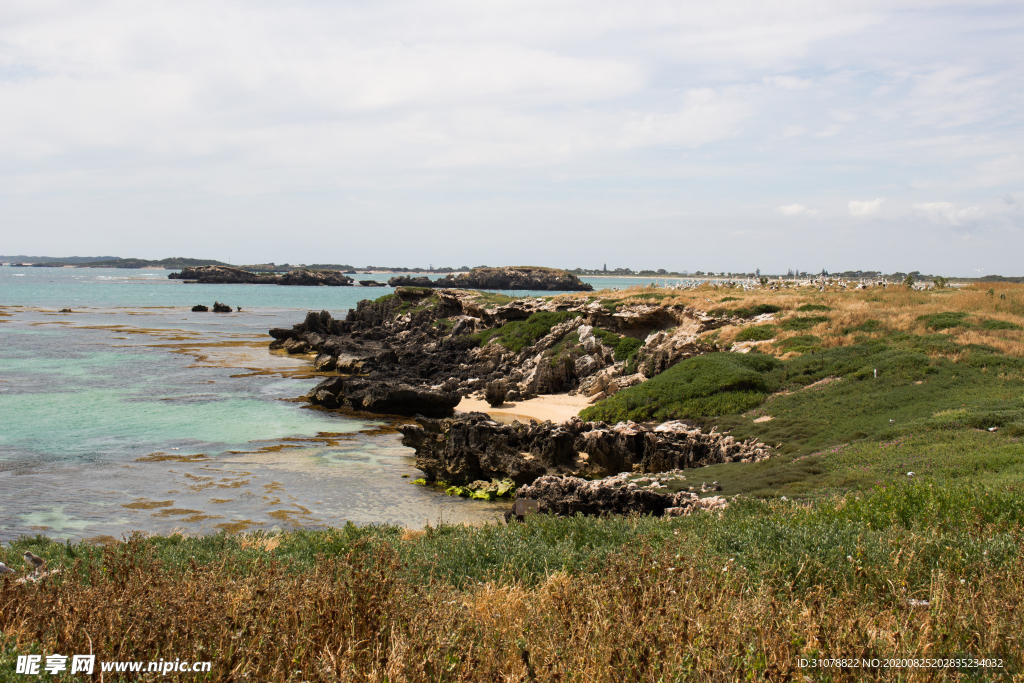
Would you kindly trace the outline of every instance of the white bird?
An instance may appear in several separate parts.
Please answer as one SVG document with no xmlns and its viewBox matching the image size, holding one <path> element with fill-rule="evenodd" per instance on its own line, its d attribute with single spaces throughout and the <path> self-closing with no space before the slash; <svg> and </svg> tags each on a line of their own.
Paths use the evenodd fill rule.
<svg viewBox="0 0 1024 683">
<path fill-rule="evenodd" d="M 38 575 L 40 571 L 46 566 L 46 561 L 42 558 L 28 551 L 26 551 L 23 556 L 27 564 L 34 568 L 34 573 Z"/>
<path fill-rule="evenodd" d="M 10 573 L 15 573 L 15 570 L 12 569 L 6 566 L 4 563 L 0 562 L 0 575 Z"/>
</svg>

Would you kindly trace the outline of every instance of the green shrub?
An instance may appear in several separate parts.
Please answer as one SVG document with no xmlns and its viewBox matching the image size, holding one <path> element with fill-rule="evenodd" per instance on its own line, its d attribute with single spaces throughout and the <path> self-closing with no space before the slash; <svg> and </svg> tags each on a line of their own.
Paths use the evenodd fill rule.
<svg viewBox="0 0 1024 683">
<path fill-rule="evenodd" d="M 565 321 L 580 316 L 577 312 L 556 312 L 543 311 L 534 313 L 526 321 L 511 321 L 502 326 L 481 332 L 473 336 L 481 347 L 497 337 L 498 342 L 513 352 L 517 353 L 526 347 L 531 346 L 549 333 L 553 327 Z"/>
<path fill-rule="evenodd" d="M 760 304 L 752 307 L 736 309 L 718 308 L 708 311 L 708 314 L 717 317 L 731 317 L 748 318 L 769 313 L 775 313 L 783 310 L 776 305 L 766 304 Z"/>
<path fill-rule="evenodd" d="M 762 341 L 771 339 L 776 335 L 777 329 L 774 325 L 757 325 L 747 327 L 741 330 L 734 339 L 738 342 L 755 341 Z"/>
<path fill-rule="evenodd" d="M 804 330 L 821 323 L 829 322 L 830 318 L 823 316 L 808 316 L 806 317 L 796 317 L 785 320 L 780 324 L 781 329 L 789 331 Z"/>
<path fill-rule="evenodd" d="M 917 320 L 925 323 L 926 327 L 937 331 L 953 328 L 962 327 L 971 327 L 972 325 L 966 321 L 967 313 L 963 312 L 940 312 L 942 313 L 928 314 L 917 317 Z"/>
<path fill-rule="evenodd" d="M 1000 320 L 986 319 L 979 324 L 980 327 L 985 330 L 1014 330 L 1019 331 L 1023 329 L 1020 325 L 1008 321 Z"/>
<path fill-rule="evenodd" d="M 829 306 L 817 304 L 804 304 L 796 309 L 797 311 L 802 312 L 824 311 L 828 311 L 832 310 Z"/>
<path fill-rule="evenodd" d="M 781 366 L 781 362 L 766 354 L 715 353 L 693 357 L 683 361 L 657 376 L 639 385 L 623 390 L 582 412 L 583 419 L 613 422 L 628 420 L 640 421 L 663 420 L 741 412 L 761 403 L 769 392 L 778 387 L 778 381 L 771 373 Z"/>
<path fill-rule="evenodd" d="M 876 319 L 869 319 L 858 325 L 842 329 L 843 334 L 849 334 L 855 332 L 873 332 L 882 329 L 882 322 Z"/>
<path fill-rule="evenodd" d="M 781 340 L 774 343 L 774 346 L 788 352 L 805 353 L 817 351 L 821 349 L 821 338 L 813 335 L 800 335 Z"/>
<path fill-rule="evenodd" d="M 643 345 L 643 341 L 632 337 L 624 336 L 605 330 L 598 328 L 593 328 L 593 334 L 605 345 L 613 348 L 613 358 L 617 361 L 625 361 L 636 355 L 636 353 Z"/>
</svg>

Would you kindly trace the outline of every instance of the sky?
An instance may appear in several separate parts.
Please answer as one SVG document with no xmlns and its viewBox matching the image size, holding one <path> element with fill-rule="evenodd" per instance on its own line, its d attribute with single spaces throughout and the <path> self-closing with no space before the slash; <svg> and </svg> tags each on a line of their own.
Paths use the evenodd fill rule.
<svg viewBox="0 0 1024 683">
<path fill-rule="evenodd" d="M 156 259 L 181 255 L 240 263 L 276 262 L 408 266 L 543 265 L 561 267 L 784 272 L 788 269 L 913 271 L 958 276 L 1024 273 L 1024 3 L 911 0 L 608 1 L 556 0 L 201 1 L 7 0 L 0 4 L 0 254 L 111 255 Z"/>
</svg>

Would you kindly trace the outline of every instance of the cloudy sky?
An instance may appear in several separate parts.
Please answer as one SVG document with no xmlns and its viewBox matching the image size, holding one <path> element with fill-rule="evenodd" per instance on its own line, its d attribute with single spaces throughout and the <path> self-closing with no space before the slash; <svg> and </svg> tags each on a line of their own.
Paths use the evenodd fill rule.
<svg viewBox="0 0 1024 683">
<path fill-rule="evenodd" d="M 954 275 L 1024 272 L 1024 4 L 913 0 L 790 0 L 631 2 L 595 0 L 241 1 L 134 1 L 6 0 L 0 4 L 0 254 L 202 256 L 240 263 L 268 261 L 404 265 L 538 264 L 551 266 L 739 270 L 917 270 Z"/>
</svg>

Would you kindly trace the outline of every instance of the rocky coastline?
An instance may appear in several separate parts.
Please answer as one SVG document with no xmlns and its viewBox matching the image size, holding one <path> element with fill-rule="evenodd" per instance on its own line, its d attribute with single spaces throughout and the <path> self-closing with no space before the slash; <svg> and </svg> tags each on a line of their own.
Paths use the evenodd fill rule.
<svg viewBox="0 0 1024 683">
<path fill-rule="evenodd" d="M 355 280 L 338 271 L 328 270 L 311 270 L 295 269 L 283 274 L 259 274 L 236 268 L 212 265 L 208 266 L 185 267 L 180 272 L 168 274 L 169 279 L 187 280 L 203 284 L 268 284 L 298 286 L 353 286 Z"/>
<path fill-rule="evenodd" d="M 756 462 L 770 457 L 770 449 L 756 440 L 742 442 L 713 430 L 708 433 L 679 421 L 668 422 L 657 425 L 642 425 L 630 422 L 611 425 L 601 422 L 584 422 L 578 418 L 556 425 L 549 422 L 538 424 L 500 424 L 484 413 L 470 413 L 447 419 L 419 418 L 415 424 L 401 425 L 402 443 L 416 450 L 416 467 L 424 472 L 428 482 L 437 481 L 460 485 L 477 481 L 510 479 L 521 487 L 547 475 L 567 475 L 592 479 L 612 476 L 623 472 L 650 473 L 697 468 L 725 462 Z"/>
<path fill-rule="evenodd" d="M 487 498 L 516 491 L 518 497 L 538 495 L 541 509 L 560 514 L 611 512 L 626 508 L 659 515 L 670 509 L 705 509 L 694 491 L 675 491 L 686 496 L 650 502 L 647 495 L 616 493 L 618 476 L 690 470 L 723 462 L 756 462 L 771 456 L 771 449 L 758 441 L 738 442 L 733 437 L 677 421 L 655 424 L 585 422 L 577 417 L 563 423 L 502 424 L 483 413 L 453 414 L 462 397 L 485 399 L 494 406 L 567 391 L 595 402 L 658 374 L 687 358 L 718 350 L 701 342 L 698 336 L 730 322 L 687 306 L 632 303 L 607 308 L 593 297 L 580 296 L 551 299 L 509 299 L 467 290 L 397 287 L 392 295 L 361 301 L 340 320 L 325 311 L 308 313 L 303 321 L 289 328 L 272 328 L 270 349 L 313 356 L 314 368 L 325 377 L 304 399 L 323 409 L 342 409 L 416 417 L 414 422 L 400 425 L 403 443 L 415 450 L 416 466 L 425 473 L 423 483 L 434 484 L 458 495 Z M 585 486 L 566 483 L 552 489 L 551 478 L 590 482 Z M 556 490 L 570 505 L 550 502 Z"/>
<path fill-rule="evenodd" d="M 449 273 L 444 279 L 432 280 L 424 276 L 419 277 L 403 276 L 391 278 L 387 283 L 391 286 L 410 286 L 443 289 L 496 290 L 507 291 L 511 290 L 570 291 L 593 291 L 592 285 L 583 282 L 575 275 L 566 271 L 546 268 L 528 267 L 507 267 L 503 268 L 475 268 L 469 272 L 456 275 Z"/>
</svg>

